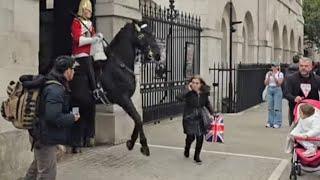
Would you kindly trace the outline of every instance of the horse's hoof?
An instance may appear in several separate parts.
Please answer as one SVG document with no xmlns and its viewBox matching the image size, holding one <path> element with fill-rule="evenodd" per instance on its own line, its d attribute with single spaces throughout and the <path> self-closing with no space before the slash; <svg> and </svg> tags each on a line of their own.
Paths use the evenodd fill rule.
<svg viewBox="0 0 320 180">
<path fill-rule="evenodd" d="M 128 140 L 126 143 L 126 145 L 129 151 L 131 151 L 133 148 L 134 146 L 134 142 L 133 144 L 131 140 Z"/>
<path fill-rule="evenodd" d="M 150 151 L 148 146 L 142 146 L 140 149 L 141 153 L 146 156 L 150 156 Z"/>
</svg>

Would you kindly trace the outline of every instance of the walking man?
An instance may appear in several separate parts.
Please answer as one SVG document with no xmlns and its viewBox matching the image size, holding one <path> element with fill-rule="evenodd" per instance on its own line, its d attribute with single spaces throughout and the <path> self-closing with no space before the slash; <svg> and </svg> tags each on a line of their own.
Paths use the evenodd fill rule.
<svg viewBox="0 0 320 180">
<path fill-rule="evenodd" d="M 319 100 L 319 93 L 318 93 L 320 86 L 320 78 L 319 76 L 314 74 L 312 70 L 313 66 L 312 59 L 302 57 L 299 61 L 299 71 L 294 73 L 291 75 L 287 77 L 285 84 L 285 97 L 289 102 L 289 111 L 290 109 L 289 118 L 289 125 L 291 126 L 292 123 L 294 118 L 293 115 L 293 111 L 296 104 L 301 102 L 304 99 L 310 99 Z"/>
<path fill-rule="evenodd" d="M 73 79 L 74 71 L 74 59 L 68 56 L 59 56 L 57 59 L 53 68 L 47 77 L 46 85 L 42 91 L 40 99 L 39 122 L 33 132 L 34 155 L 34 159 L 26 175 L 25 180 L 56 180 L 56 167 L 57 159 L 56 157 L 57 145 L 61 144 L 64 145 L 68 144 L 69 129 L 75 122 L 79 120 L 80 116 L 79 114 L 70 114 L 69 91 L 68 82 Z"/>
</svg>

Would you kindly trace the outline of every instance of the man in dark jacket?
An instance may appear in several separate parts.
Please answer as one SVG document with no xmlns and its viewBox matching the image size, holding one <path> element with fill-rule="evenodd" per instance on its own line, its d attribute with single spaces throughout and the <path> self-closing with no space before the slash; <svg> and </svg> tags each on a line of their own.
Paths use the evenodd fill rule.
<svg viewBox="0 0 320 180">
<path fill-rule="evenodd" d="M 75 62 L 70 56 L 61 56 L 56 59 L 55 65 L 47 77 L 45 86 L 42 91 L 40 99 L 39 122 L 34 131 L 35 138 L 32 140 L 35 142 L 34 151 L 34 159 L 28 171 L 25 179 L 29 180 L 52 180 L 56 179 L 56 153 L 58 144 L 68 144 L 68 138 L 69 129 L 75 122 L 79 120 L 80 116 L 79 114 L 70 114 L 69 91 L 68 82 L 73 79 Z"/>
<path fill-rule="evenodd" d="M 312 73 L 312 60 L 307 58 L 301 58 L 299 62 L 299 71 L 287 77 L 285 85 L 285 97 L 289 102 L 289 111 L 290 109 L 289 124 L 291 125 L 293 121 L 293 111 L 296 104 L 301 102 L 304 99 L 310 99 L 319 100 L 319 94 L 318 92 L 320 88 L 320 77 Z"/>
<path fill-rule="evenodd" d="M 282 86 L 282 87 L 284 90 L 286 85 L 285 85 L 288 78 L 288 77 L 295 73 L 299 71 L 299 63 L 300 57 L 299 55 L 295 55 L 293 58 L 293 63 L 289 65 L 289 66 L 286 70 L 285 74 L 285 78 L 284 82 Z M 290 125 L 291 125 L 293 117 L 292 111 L 293 111 L 291 107 L 290 102 L 288 102 L 289 109 L 288 113 L 289 117 L 289 121 Z"/>
</svg>

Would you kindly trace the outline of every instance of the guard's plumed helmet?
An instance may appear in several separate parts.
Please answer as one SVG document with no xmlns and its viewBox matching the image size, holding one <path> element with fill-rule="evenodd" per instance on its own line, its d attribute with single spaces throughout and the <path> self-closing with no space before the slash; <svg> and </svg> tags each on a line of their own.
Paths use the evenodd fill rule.
<svg viewBox="0 0 320 180">
<path fill-rule="evenodd" d="M 92 12 L 92 5 L 90 0 L 81 0 L 79 6 L 78 12 L 77 14 L 82 17 L 84 16 L 83 14 L 83 10 L 86 9 Z"/>
</svg>

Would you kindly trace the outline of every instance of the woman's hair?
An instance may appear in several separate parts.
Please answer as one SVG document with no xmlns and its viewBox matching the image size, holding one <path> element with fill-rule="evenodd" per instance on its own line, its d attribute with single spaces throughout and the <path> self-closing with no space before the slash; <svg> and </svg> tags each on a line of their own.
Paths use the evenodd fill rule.
<svg viewBox="0 0 320 180">
<path fill-rule="evenodd" d="M 205 92 L 206 91 L 208 86 L 201 76 L 199 75 L 194 75 L 194 76 L 190 78 L 189 83 L 193 82 L 191 81 L 195 79 L 199 80 L 201 85 L 200 90 L 201 92 Z"/>
<path fill-rule="evenodd" d="M 315 108 L 312 106 L 308 104 L 301 104 L 300 106 L 300 110 L 303 114 L 305 119 L 306 118 L 309 117 L 315 113 Z"/>
</svg>

